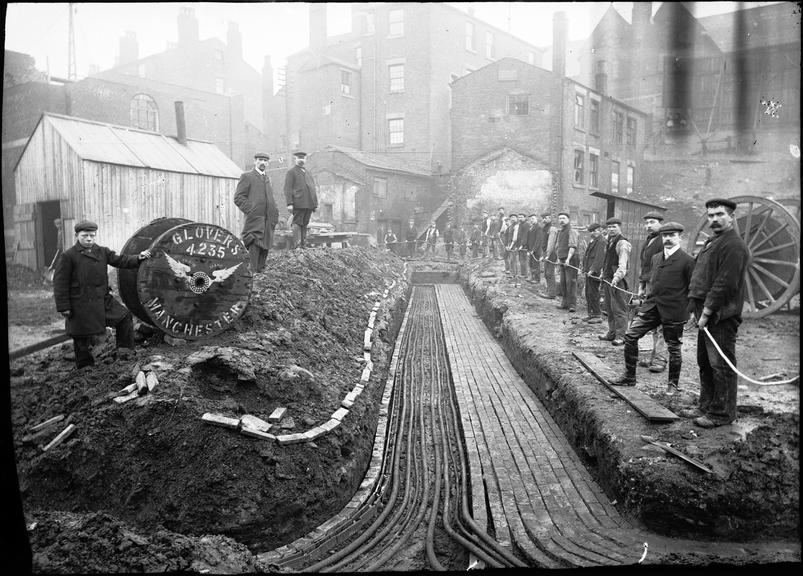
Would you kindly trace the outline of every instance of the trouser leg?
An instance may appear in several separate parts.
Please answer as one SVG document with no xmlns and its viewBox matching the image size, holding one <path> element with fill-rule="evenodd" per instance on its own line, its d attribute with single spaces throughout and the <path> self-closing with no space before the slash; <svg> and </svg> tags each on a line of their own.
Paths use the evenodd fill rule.
<svg viewBox="0 0 803 576">
<path fill-rule="evenodd" d="M 519 261 L 520 275 L 524 278 L 526 278 L 528 274 L 528 270 L 527 269 L 529 256 L 526 251 L 520 251 L 518 255 Z"/>
<path fill-rule="evenodd" d="M 634 318 L 627 330 L 624 336 L 624 353 L 627 376 L 631 377 L 635 377 L 636 368 L 638 360 L 638 341 L 648 332 L 660 324 L 660 318 L 656 308 L 652 308 L 643 312 L 639 312 Z"/>
<path fill-rule="evenodd" d="M 590 317 L 595 317 L 601 315 L 599 296 L 600 296 L 599 292 L 600 282 L 593 278 L 587 276 L 585 286 L 585 294 L 587 305 L 588 313 Z"/>
<path fill-rule="evenodd" d="M 737 376 L 720 355 L 709 338 L 701 330 L 701 335 L 705 338 L 708 362 L 711 368 L 711 396 L 707 413 L 711 419 L 720 423 L 736 420 Z M 708 330 L 727 358 L 736 366 L 735 345 L 739 322 L 732 318 L 708 326 Z"/>
<path fill-rule="evenodd" d="M 249 254 L 249 263 L 252 273 L 256 273 L 260 270 L 259 263 L 259 255 L 260 249 L 256 243 L 257 242 L 253 242 L 247 246 Z"/>
<path fill-rule="evenodd" d="M 614 288 L 610 288 L 609 297 L 613 314 L 614 327 L 617 338 L 622 338 L 626 332 L 628 323 L 627 314 L 627 304 L 625 292 Z M 610 316 L 609 321 L 610 324 Z"/>
<path fill-rule="evenodd" d="M 81 368 L 85 366 L 92 365 L 95 363 L 90 348 L 91 337 L 73 337 L 73 345 L 75 356 L 76 367 Z"/>
<path fill-rule="evenodd" d="M 561 281 L 564 286 L 564 294 L 563 299 L 564 305 L 568 308 L 576 308 L 577 276 L 577 272 L 575 269 L 568 266 L 564 266 Z"/>
<path fill-rule="evenodd" d="M 685 322 L 667 322 L 662 324 L 661 331 L 666 344 L 669 358 L 668 363 L 668 383 L 675 387 L 679 387 L 679 380 L 682 364 L 682 340 L 683 330 Z"/>
<path fill-rule="evenodd" d="M 555 297 L 556 293 L 555 276 L 554 264 L 545 260 L 544 263 L 544 274 L 546 283 L 547 293 L 548 297 Z"/>
<path fill-rule="evenodd" d="M 665 362 L 667 357 L 667 344 L 665 341 L 664 335 L 661 326 L 655 329 L 652 335 L 653 347 L 651 356 L 651 360 L 660 360 Z"/>
</svg>

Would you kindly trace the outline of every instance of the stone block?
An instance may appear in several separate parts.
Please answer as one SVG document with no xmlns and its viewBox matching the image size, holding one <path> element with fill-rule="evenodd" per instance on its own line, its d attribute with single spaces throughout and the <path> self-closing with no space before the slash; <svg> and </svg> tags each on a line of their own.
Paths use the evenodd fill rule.
<svg viewBox="0 0 803 576">
<path fill-rule="evenodd" d="M 344 408 L 339 408 L 339 409 L 335 411 L 332 415 L 331 419 L 336 419 L 334 420 L 342 421 L 349 412 L 350 411 Z"/>
<path fill-rule="evenodd" d="M 200 418 L 204 421 L 209 423 L 229 428 L 236 429 L 240 426 L 240 419 L 227 417 L 220 414 L 206 413 Z"/>
<path fill-rule="evenodd" d="M 272 425 L 269 423 L 255 416 L 248 414 L 241 416 L 241 423 L 243 427 L 246 427 L 264 432 L 268 432 Z"/>
<path fill-rule="evenodd" d="M 323 428 L 323 429 L 328 432 L 332 430 L 337 427 L 340 423 L 339 421 L 330 419 L 319 427 Z"/>
<path fill-rule="evenodd" d="M 281 407 L 276 409 L 269 415 L 268 420 L 269 422 L 274 423 L 280 421 L 286 412 L 287 408 Z"/>
<path fill-rule="evenodd" d="M 370 377 L 371 371 L 368 367 L 367 367 L 363 369 L 361 376 L 361 382 L 368 382 Z"/>
<path fill-rule="evenodd" d="M 276 441 L 277 437 L 273 435 L 263 431 L 245 426 L 240 427 L 240 432 L 245 435 L 265 440 L 272 441 Z"/>
<path fill-rule="evenodd" d="M 287 445 L 300 443 L 308 441 L 303 434 L 297 433 L 287 435 L 277 436 L 276 439 L 280 445 Z"/>
<path fill-rule="evenodd" d="M 347 397 L 348 398 L 344 398 L 341 402 L 341 407 L 343 408 L 350 409 L 353 405 L 354 401 L 350 399 Z"/>
</svg>

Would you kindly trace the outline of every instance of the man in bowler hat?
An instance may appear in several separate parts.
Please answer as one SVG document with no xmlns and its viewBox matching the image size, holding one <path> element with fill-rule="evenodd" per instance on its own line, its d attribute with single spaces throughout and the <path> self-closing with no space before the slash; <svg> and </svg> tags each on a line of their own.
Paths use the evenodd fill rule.
<svg viewBox="0 0 803 576">
<path fill-rule="evenodd" d="M 312 176 L 305 166 L 307 153 L 299 151 L 294 153 L 295 164 L 287 173 L 285 178 L 284 191 L 287 208 L 292 215 L 292 222 L 295 246 L 306 248 L 306 234 L 311 215 L 318 207 L 316 184 Z"/>
<path fill-rule="evenodd" d="M 235 192 L 234 203 L 246 216 L 242 234 L 242 239 L 249 252 L 251 270 L 255 273 L 263 269 L 270 249 L 272 245 L 275 227 L 278 221 L 279 214 L 273 194 L 271 182 L 267 172 L 269 155 L 265 153 L 257 153 L 254 157 L 254 169 L 241 175 Z"/>
</svg>

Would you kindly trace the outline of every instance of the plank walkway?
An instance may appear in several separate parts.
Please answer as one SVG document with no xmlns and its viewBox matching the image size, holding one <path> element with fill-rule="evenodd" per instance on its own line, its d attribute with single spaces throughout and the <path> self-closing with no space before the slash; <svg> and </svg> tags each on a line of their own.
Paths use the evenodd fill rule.
<svg viewBox="0 0 803 576">
<path fill-rule="evenodd" d="M 580 567 L 637 563 L 642 555 L 646 535 L 631 527 L 618 513 L 605 494 L 592 478 L 546 409 L 517 373 L 500 346 L 489 333 L 459 286 L 437 284 L 436 289 L 456 394 L 458 399 L 471 469 L 471 481 L 474 518 L 502 544 L 519 550 L 535 565 L 543 567 Z"/>
</svg>

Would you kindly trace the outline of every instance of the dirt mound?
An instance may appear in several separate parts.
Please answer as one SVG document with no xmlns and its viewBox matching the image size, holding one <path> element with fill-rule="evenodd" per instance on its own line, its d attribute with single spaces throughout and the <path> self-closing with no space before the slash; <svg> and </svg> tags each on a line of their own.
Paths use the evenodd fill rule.
<svg viewBox="0 0 803 576">
<path fill-rule="evenodd" d="M 222 549 L 209 539 L 202 544 L 196 538 L 208 533 L 228 536 L 261 552 L 295 539 L 341 509 L 359 483 L 371 452 L 377 405 L 384 382 L 386 345 L 375 341 L 374 370 L 368 386 L 340 427 L 310 443 L 282 446 L 202 422 L 200 416 L 208 411 L 236 418 L 248 413 L 266 421 L 275 408 L 286 407 L 287 415 L 271 433 L 303 432 L 327 421 L 359 379 L 363 368 L 363 334 L 371 309 L 394 279 L 398 280 L 378 316 L 386 318 L 392 305 L 402 305 L 406 284 L 401 280 L 402 260 L 388 253 L 358 248 L 339 250 L 321 248 L 280 254 L 271 258 L 265 272 L 255 276 L 250 305 L 235 327 L 213 339 L 167 345 L 157 334 L 146 341 L 134 360 L 120 362 L 108 348 L 93 368 L 74 370 L 70 344 L 24 358 L 12 365 L 12 416 L 18 471 L 28 522 L 35 521 L 48 537 L 32 541 L 39 565 L 42 570 L 61 570 L 62 555 L 67 553 L 77 564 L 87 551 L 109 548 L 110 554 L 95 554 L 99 570 L 135 569 L 141 559 L 119 554 L 120 539 L 89 529 L 83 539 L 61 533 L 73 522 L 93 527 L 114 520 L 108 530 L 120 532 L 116 523 L 128 524 L 142 538 L 168 538 L 165 530 L 184 535 L 166 554 L 164 562 L 146 566 L 147 570 L 187 568 L 188 549 L 197 546 L 224 554 L 238 545 L 224 538 Z M 68 415 L 76 430 L 65 443 L 44 453 L 36 444 L 46 443 L 67 424 L 64 419 L 44 438 L 23 441 L 31 426 L 58 414 Z M 122 404 L 110 399 L 131 382 L 138 368 L 151 368 L 160 381 L 153 392 Z M 55 511 L 77 513 L 77 519 L 59 515 Z M 378 332 L 380 339 L 389 339 L 388 330 Z M 137 552 L 136 541 L 125 550 Z"/>
</svg>

